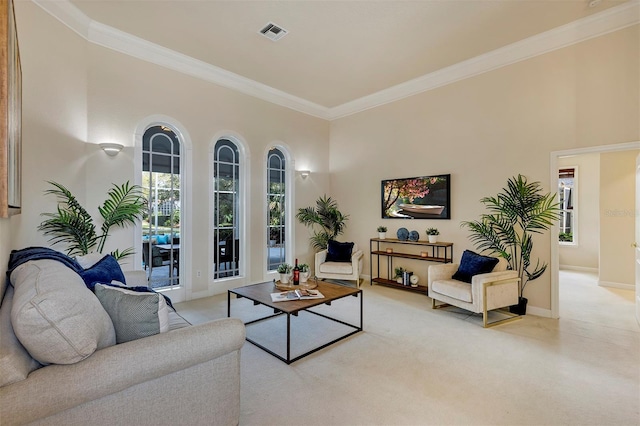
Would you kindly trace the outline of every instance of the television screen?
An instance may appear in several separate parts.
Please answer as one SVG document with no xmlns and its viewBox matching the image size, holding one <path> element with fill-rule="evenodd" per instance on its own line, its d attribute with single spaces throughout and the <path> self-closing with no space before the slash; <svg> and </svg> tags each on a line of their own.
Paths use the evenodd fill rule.
<svg viewBox="0 0 640 426">
<path fill-rule="evenodd" d="M 383 180 L 381 184 L 382 194 L 382 218 L 409 219 L 450 219 L 450 174 L 427 176 Z"/>
</svg>

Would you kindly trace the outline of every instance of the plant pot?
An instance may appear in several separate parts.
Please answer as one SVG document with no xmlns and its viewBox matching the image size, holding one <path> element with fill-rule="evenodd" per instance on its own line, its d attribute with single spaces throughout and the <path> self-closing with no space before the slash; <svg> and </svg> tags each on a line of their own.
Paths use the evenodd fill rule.
<svg viewBox="0 0 640 426">
<path fill-rule="evenodd" d="M 429 243 L 437 243 L 438 240 L 438 236 L 436 235 L 428 235 L 428 239 Z"/>
<path fill-rule="evenodd" d="M 305 283 L 307 282 L 310 275 L 310 272 L 300 272 L 299 279 L 300 279 L 300 283 Z"/>
<path fill-rule="evenodd" d="M 514 314 L 521 315 L 525 315 L 526 313 L 526 309 L 528 301 L 528 299 L 520 296 L 518 304 L 510 306 L 509 311 Z"/>
<path fill-rule="evenodd" d="M 386 232 L 379 232 L 378 235 L 379 235 L 379 239 L 385 239 L 386 237 Z"/>
<path fill-rule="evenodd" d="M 280 282 L 283 284 L 288 284 L 291 276 L 291 274 L 281 273 L 280 274 Z"/>
</svg>

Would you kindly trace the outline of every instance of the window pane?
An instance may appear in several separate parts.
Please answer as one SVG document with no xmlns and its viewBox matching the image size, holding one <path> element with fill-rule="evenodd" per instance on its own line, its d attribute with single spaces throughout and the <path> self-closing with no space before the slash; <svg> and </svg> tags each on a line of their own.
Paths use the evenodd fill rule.
<svg viewBox="0 0 640 426">
<path fill-rule="evenodd" d="M 575 172 L 575 168 L 565 168 L 559 170 L 558 202 L 560 203 L 561 214 L 559 226 L 559 241 L 565 243 L 573 243 L 576 230 L 574 224 L 575 213 L 574 206 Z"/>
<path fill-rule="evenodd" d="M 285 158 L 283 153 L 279 149 L 275 148 L 270 151 L 267 161 L 267 177 L 268 175 L 267 190 L 268 216 L 267 221 L 267 239 L 268 243 L 267 252 L 267 262 L 269 271 L 276 270 L 279 264 L 286 262 L 286 255 L 285 226 L 286 222 L 285 195 Z"/>
<path fill-rule="evenodd" d="M 214 215 L 213 221 L 214 237 L 214 279 L 237 276 L 241 273 L 239 267 L 240 262 L 239 253 L 240 249 L 238 216 L 239 208 L 239 150 L 233 142 L 222 138 L 215 144 L 214 161 L 214 191 L 213 195 Z"/>
</svg>

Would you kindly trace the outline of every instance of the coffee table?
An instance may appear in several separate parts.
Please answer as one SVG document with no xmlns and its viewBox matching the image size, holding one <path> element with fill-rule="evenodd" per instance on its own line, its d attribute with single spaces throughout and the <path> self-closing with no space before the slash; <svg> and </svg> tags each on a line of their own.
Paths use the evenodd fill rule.
<svg viewBox="0 0 640 426">
<path fill-rule="evenodd" d="M 244 323 L 248 325 L 282 315 L 286 315 L 286 357 L 281 356 L 268 348 L 247 337 L 246 340 L 288 364 L 296 361 L 363 330 L 363 294 L 361 289 L 348 287 L 330 283 L 318 281 L 317 289 L 325 296 L 321 299 L 296 300 L 277 302 L 272 302 L 270 294 L 279 291 L 275 287 L 273 281 L 240 287 L 228 291 L 228 317 L 231 317 L 231 299 L 232 293 L 239 298 L 244 298 L 253 301 L 254 306 L 261 305 L 273 308 L 274 314 Z M 291 358 L 291 316 L 297 316 L 302 310 L 307 312 L 353 328 L 353 330 L 327 343 L 321 345 L 298 356 Z M 359 325 L 354 325 L 309 309 L 324 304 L 331 306 L 331 302 L 350 296 L 360 298 Z"/>
</svg>

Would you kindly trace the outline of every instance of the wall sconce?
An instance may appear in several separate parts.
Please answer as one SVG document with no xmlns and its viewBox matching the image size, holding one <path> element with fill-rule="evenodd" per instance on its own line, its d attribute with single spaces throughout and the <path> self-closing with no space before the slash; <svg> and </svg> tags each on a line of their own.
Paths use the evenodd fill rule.
<svg viewBox="0 0 640 426">
<path fill-rule="evenodd" d="M 310 175 L 310 171 L 308 170 L 301 170 L 300 173 L 303 179 L 305 179 Z"/>
<path fill-rule="evenodd" d="M 123 145 L 116 143 L 101 143 L 99 145 L 107 155 L 111 156 L 115 156 L 123 149 Z"/>
</svg>

